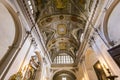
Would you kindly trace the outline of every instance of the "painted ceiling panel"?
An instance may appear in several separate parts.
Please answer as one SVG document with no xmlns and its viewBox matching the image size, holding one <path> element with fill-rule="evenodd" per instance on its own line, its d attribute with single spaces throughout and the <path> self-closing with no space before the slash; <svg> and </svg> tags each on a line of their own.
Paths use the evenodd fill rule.
<svg viewBox="0 0 120 80">
<path fill-rule="evenodd" d="M 43 38 L 52 61 L 53 61 L 55 57 L 61 54 L 66 53 L 72 57 L 74 60 L 76 57 L 76 55 L 81 43 L 80 44 L 80 39 L 81 35 L 84 31 L 86 22 L 86 18 L 85 18 L 87 11 L 86 9 L 85 11 L 85 7 L 87 4 L 88 3 L 84 0 L 48 0 L 50 1 L 46 1 L 44 8 L 41 9 L 41 13 L 39 15 L 38 19 L 38 23 L 39 29 L 41 33 Z M 84 14 L 85 16 L 82 15 Z"/>
</svg>

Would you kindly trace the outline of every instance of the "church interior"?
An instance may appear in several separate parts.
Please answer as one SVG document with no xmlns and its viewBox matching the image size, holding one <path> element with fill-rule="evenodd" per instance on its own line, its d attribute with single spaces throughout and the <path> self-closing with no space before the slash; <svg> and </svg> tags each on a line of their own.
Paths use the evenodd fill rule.
<svg viewBox="0 0 120 80">
<path fill-rule="evenodd" d="M 0 80 L 120 80 L 120 0 L 0 0 Z"/>
</svg>

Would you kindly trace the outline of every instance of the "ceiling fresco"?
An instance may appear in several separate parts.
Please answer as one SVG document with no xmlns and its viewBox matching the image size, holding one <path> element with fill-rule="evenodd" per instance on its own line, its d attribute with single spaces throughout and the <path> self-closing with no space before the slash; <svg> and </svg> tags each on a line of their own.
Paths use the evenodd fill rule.
<svg viewBox="0 0 120 80">
<path fill-rule="evenodd" d="M 79 48 L 81 43 L 80 42 L 81 35 L 84 31 L 86 22 L 86 16 L 81 15 L 84 14 L 86 15 L 87 11 L 85 7 L 87 2 L 84 0 L 45 0 L 43 7 L 39 7 L 41 12 L 40 13 L 38 18 L 38 22 L 37 22 L 41 33 L 43 37 L 44 41 L 45 44 L 50 56 L 52 61 L 53 61 L 55 57 L 63 53 L 65 53 L 69 55 L 75 60 L 77 52 Z M 43 0 L 37 1 L 39 1 L 39 6 L 43 1 Z M 79 11 L 78 9 L 79 7 Z M 41 3 L 40 2 L 41 1 Z"/>
</svg>

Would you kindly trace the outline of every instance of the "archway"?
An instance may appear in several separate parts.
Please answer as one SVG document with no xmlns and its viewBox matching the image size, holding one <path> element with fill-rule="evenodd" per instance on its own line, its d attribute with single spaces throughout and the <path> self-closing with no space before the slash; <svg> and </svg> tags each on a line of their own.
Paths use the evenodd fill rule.
<svg viewBox="0 0 120 80">
<path fill-rule="evenodd" d="M 76 78 L 74 74 L 68 71 L 64 70 L 58 72 L 53 76 L 53 80 L 76 80 Z"/>
<path fill-rule="evenodd" d="M 120 19 L 118 15 L 119 15 L 120 3 L 120 1 L 119 0 L 115 0 L 108 9 L 105 15 L 104 21 L 103 24 L 103 28 L 104 34 L 108 43 L 112 46 L 116 44 L 120 38 L 119 36 L 115 36 L 118 35 L 120 32 L 116 30 L 119 30 L 119 19 Z"/>
<path fill-rule="evenodd" d="M 2 49 L 0 51 L 1 52 L 0 57 L 0 65 L 1 63 L 0 67 L 1 71 L 0 69 L 1 80 L 2 78 L 3 80 L 6 75 L 11 66 L 12 63 L 14 62 L 15 58 L 18 54 L 17 52 L 19 51 L 18 47 L 19 48 L 22 41 L 22 28 L 21 23 L 19 19 L 18 15 L 14 9 L 8 2 L 4 0 L 0 0 L 0 10 L 1 15 L 0 17 L 1 21 L 0 25 L 1 27 L 0 33 L 3 35 L 0 35 L 0 39 L 2 43 L 0 43 L 0 46 L 2 46 Z"/>
</svg>

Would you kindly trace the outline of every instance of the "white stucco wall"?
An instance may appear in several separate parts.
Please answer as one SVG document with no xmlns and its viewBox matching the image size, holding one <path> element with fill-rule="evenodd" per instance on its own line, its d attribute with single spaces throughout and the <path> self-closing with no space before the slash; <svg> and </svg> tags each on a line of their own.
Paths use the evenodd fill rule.
<svg viewBox="0 0 120 80">
<path fill-rule="evenodd" d="M 120 1 L 113 10 L 109 18 L 108 23 L 108 33 L 111 40 L 112 42 L 113 40 L 116 44 L 119 43 L 120 43 Z"/>
<path fill-rule="evenodd" d="M 88 48 L 85 54 L 85 63 L 88 75 L 89 79 L 90 80 L 97 80 L 97 77 L 95 72 L 93 66 L 98 60 L 98 56 L 96 54 L 92 49 L 93 48 Z M 94 77 L 93 78 L 93 76 L 94 76 Z"/>
<path fill-rule="evenodd" d="M 3 4 L 0 2 L 0 61 L 2 58 L 6 53 L 9 48 L 12 44 L 14 40 L 15 34 L 15 27 L 14 22 L 10 14 Z"/>
<path fill-rule="evenodd" d="M 22 63 L 24 59 L 25 58 L 25 61 L 23 65 L 22 64 L 22 68 L 23 70 L 25 66 L 28 65 L 31 58 L 31 56 L 35 55 L 34 51 L 34 47 L 32 46 L 30 47 L 30 40 L 28 38 L 25 43 L 21 49 L 15 60 L 9 70 L 6 76 L 5 75 L 5 80 L 8 80 L 10 77 L 11 76 L 14 74 L 16 74 L 19 70 Z M 30 49 L 29 51 L 29 46 L 30 48 Z M 27 56 L 26 55 L 27 53 Z M 26 57 L 25 57 L 25 56 L 26 56 Z"/>
<path fill-rule="evenodd" d="M 106 72 L 105 72 L 107 76 L 109 75 L 104 66 L 105 64 L 106 68 L 110 69 L 110 72 L 114 75 L 115 75 L 119 76 L 116 80 L 120 80 L 120 76 L 119 77 L 120 74 L 120 70 L 116 63 L 115 62 L 110 55 L 107 50 L 108 50 L 108 49 L 102 40 L 99 36 L 96 36 L 95 39 L 95 41 L 93 41 L 92 47 L 95 52 L 97 55 L 97 57 L 102 65 Z"/>
<path fill-rule="evenodd" d="M 76 76 L 77 80 L 84 80 L 85 78 L 84 79 L 84 74 L 83 69 L 81 64 L 79 64 L 78 69 L 77 73 L 76 71 Z"/>
</svg>

